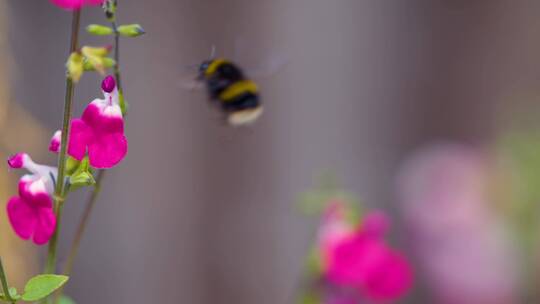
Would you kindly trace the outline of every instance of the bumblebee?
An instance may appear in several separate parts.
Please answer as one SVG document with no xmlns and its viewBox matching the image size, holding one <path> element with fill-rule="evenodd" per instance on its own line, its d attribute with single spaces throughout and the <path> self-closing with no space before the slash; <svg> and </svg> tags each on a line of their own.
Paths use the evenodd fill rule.
<svg viewBox="0 0 540 304">
<path fill-rule="evenodd" d="M 223 112 L 227 121 L 230 125 L 237 126 L 246 125 L 254 122 L 262 114 L 263 110 L 260 99 L 258 86 L 255 82 L 246 78 L 242 70 L 235 64 L 228 60 L 221 58 L 217 58 L 204 61 L 199 66 L 199 71 L 198 80 L 205 83 L 209 96 L 210 100 L 216 104 Z"/>
</svg>

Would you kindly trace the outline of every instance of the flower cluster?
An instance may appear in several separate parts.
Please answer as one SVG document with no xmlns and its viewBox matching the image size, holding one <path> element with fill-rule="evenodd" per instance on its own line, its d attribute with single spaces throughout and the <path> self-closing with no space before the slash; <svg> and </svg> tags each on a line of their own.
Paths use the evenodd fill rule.
<svg viewBox="0 0 540 304">
<path fill-rule="evenodd" d="M 318 233 L 318 238 L 315 250 L 318 262 L 318 281 L 322 290 L 321 302 L 326 304 L 370 302 L 387 302 L 400 298 L 412 287 L 412 271 L 409 263 L 402 254 L 389 246 L 384 238 L 390 224 L 386 215 L 379 211 L 373 211 L 367 214 L 358 222 L 343 202 L 338 200 L 332 200 L 323 212 L 322 221 Z"/>
<path fill-rule="evenodd" d="M 68 155 L 77 161 L 64 182 L 68 182 L 71 186 L 77 186 L 74 180 L 81 176 L 91 176 L 91 172 L 83 160 L 87 158 L 90 166 L 98 169 L 111 168 L 119 163 L 127 153 L 127 140 L 124 134 L 124 123 L 118 99 L 118 91 L 113 76 L 107 76 L 101 84 L 105 99 L 96 99 L 89 104 L 84 111 L 82 117 L 71 120 L 71 130 L 68 142 Z M 26 240 L 31 238 L 36 244 L 41 245 L 47 243 L 53 234 L 56 223 L 56 219 L 53 210 L 53 202 L 52 197 L 57 177 L 57 168 L 35 164 L 27 153 L 20 153 L 8 158 L 9 167 L 15 169 L 24 168 L 32 173 L 24 176 L 19 180 L 19 195 L 11 198 L 7 205 L 7 212 L 11 225 L 18 236 Z M 59 152 L 61 145 L 61 131 L 57 131 L 52 138 L 48 149 L 53 152 Z"/>
</svg>

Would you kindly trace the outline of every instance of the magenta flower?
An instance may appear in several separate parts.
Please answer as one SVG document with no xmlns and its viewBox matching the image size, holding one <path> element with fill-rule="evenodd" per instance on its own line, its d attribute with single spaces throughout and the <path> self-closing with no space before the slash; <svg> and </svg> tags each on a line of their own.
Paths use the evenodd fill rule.
<svg viewBox="0 0 540 304">
<path fill-rule="evenodd" d="M 32 238 L 33 242 L 38 245 L 42 245 L 48 242 L 54 231 L 56 224 L 56 219 L 52 207 L 52 202 L 51 195 L 54 190 L 54 180 L 56 173 L 56 168 L 52 167 L 35 164 L 26 153 L 20 153 L 8 158 L 8 165 L 13 169 L 24 168 L 33 173 L 25 175 L 20 179 L 18 187 L 19 195 L 9 199 L 7 206 L 7 214 L 10 222 L 16 234 L 21 238 L 25 240 Z"/>
<path fill-rule="evenodd" d="M 84 111 L 82 117 L 71 121 L 71 129 L 68 150 L 68 154 L 72 157 L 80 161 L 88 154 L 90 165 L 95 168 L 110 168 L 116 165 L 124 158 L 127 153 L 127 140 L 124 134 L 124 123 L 121 109 L 119 103 L 119 97 L 114 78 L 108 75 L 102 82 L 102 87 L 105 99 L 96 99 L 89 104 Z M 58 152 L 60 145 L 60 133 L 57 131 L 51 140 L 50 151 Z"/>
<path fill-rule="evenodd" d="M 332 204 L 324 217 L 322 228 L 319 234 L 319 242 L 325 278 L 337 286 L 354 288 L 364 297 L 373 300 L 393 300 L 402 296 L 412 286 L 412 270 L 406 259 L 399 253 L 388 246 L 383 238 L 389 226 L 389 222 L 385 214 L 378 211 L 370 213 L 365 216 L 360 227 L 346 221 L 343 208 Z"/>
<path fill-rule="evenodd" d="M 61 8 L 68 10 L 75 10 L 80 9 L 84 6 L 91 5 L 101 5 L 103 2 L 103 0 L 50 0 L 53 4 Z"/>
</svg>

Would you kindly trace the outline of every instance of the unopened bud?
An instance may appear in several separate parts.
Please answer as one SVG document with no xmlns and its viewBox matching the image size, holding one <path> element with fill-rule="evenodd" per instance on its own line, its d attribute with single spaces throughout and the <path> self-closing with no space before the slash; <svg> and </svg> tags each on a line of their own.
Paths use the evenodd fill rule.
<svg viewBox="0 0 540 304">
<path fill-rule="evenodd" d="M 131 24 L 127 25 L 122 25 L 117 28 L 117 30 L 120 34 L 120 35 L 128 37 L 137 37 L 142 35 L 146 33 L 142 27 L 138 24 Z"/>
<path fill-rule="evenodd" d="M 109 27 L 102 25 L 95 24 L 91 24 L 86 27 L 86 31 L 91 34 L 94 35 L 99 35 L 101 36 L 110 35 L 114 33 L 113 29 Z"/>
</svg>

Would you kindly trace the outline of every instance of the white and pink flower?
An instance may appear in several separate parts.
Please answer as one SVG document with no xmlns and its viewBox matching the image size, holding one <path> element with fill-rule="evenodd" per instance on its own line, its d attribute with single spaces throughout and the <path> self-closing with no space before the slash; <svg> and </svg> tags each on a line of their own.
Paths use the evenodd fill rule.
<svg viewBox="0 0 540 304">
<path fill-rule="evenodd" d="M 119 102 L 119 95 L 114 78 L 108 75 L 102 82 L 102 88 L 105 99 L 96 99 L 89 104 L 84 111 L 82 117 L 71 120 L 71 129 L 68 148 L 68 154 L 72 157 L 80 161 L 88 154 L 91 167 L 104 169 L 113 167 L 119 163 L 126 155 L 128 146 L 127 140 L 124 134 L 124 122 L 121 108 Z M 51 140 L 50 150 L 54 152 L 58 152 L 60 145 L 60 134 L 58 130 Z"/>
<path fill-rule="evenodd" d="M 51 196 L 54 190 L 54 185 L 56 177 L 57 168 L 36 164 L 32 160 L 27 153 L 18 153 L 8 159 L 8 164 L 10 168 L 17 169 L 24 168 L 32 173 L 25 175 L 19 181 L 18 189 L 19 195 L 9 199 L 7 206 L 7 214 L 10 222 L 14 230 L 18 236 L 25 240 L 32 239 L 35 244 L 42 245 L 48 242 L 54 231 L 56 224 L 56 219 L 53 210 L 53 204 Z"/>
</svg>

